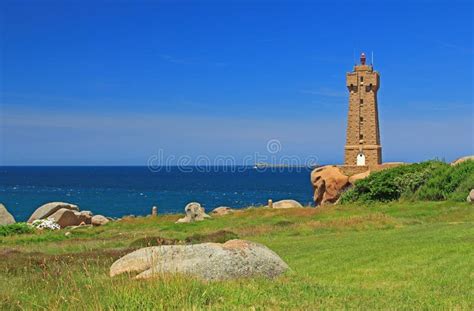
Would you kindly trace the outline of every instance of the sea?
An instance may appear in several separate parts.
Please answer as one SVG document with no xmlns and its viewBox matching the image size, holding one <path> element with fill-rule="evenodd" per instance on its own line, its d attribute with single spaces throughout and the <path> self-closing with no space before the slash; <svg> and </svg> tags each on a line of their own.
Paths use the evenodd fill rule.
<svg viewBox="0 0 474 311">
<path fill-rule="evenodd" d="M 228 206 L 233 208 L 266 205 L 269 198 L 274 201 L 291 198 L 303 204 L 310 204 L 312 200 L 312 189 L 310 181 L 310 169 L 299 167 L 270 167 L 258 168 L 250 166 L 192 167 L 168 167 L 161 169 L 153 169 L 135 166 L 131 167 L 97 167 L 87 166 L 65 167 L 54 166 L 50 167 L 0 167 L 0 203 L 4 204 L 17 221 L 26 221 L 35 209 L 45 203 L 59 201 L 77 204 L 81 210 L 88 210 L 95 214 L 100 214 L 110 217 L 121 217 L 127 215 L 149 215 L 152 207 L 157 205 L 159 214 L 183 213 L 185 205 L 190 202 L 200 202 L 208 212 L 219 206 Z"/>
</svg>

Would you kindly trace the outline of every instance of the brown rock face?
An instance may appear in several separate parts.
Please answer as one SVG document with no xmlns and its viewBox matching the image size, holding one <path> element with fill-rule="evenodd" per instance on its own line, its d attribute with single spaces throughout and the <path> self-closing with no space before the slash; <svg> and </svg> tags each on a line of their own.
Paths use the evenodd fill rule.
<svg viewBox="0 0 474 311">
<path fill-rule="evenodd" d="M 367 170 L 367 171 L 358 174 L 352 175 L 350 178 L 349 176 L 349 181 L 352 185 L 353 184 L 358 180 L 363 179 L 369 176 L 370 174 L 370 170 Z"/>
<path fill-rule="evenodd" d="M 50 217 L 63 228 L 70 226 L 77 226 L 83 224 L 91 224 L 91 216 L 87 213 L 83 213 L 65 208 L 61 208 L 53 214 Z"/>
<path fill-rule="evenodd" d="M 339 168 L 335 166 L 325 166 L 323 167 L 319 167 L 312 171 L 311 176 L 311 181 L 314 188 L 314 201 L 316 206 L 325 204 L 326 203 L 332 203 L 336 202 L 342 192 L 349 186 L 350 186 L 349 177 L 343 174 Z"/>
</svg>

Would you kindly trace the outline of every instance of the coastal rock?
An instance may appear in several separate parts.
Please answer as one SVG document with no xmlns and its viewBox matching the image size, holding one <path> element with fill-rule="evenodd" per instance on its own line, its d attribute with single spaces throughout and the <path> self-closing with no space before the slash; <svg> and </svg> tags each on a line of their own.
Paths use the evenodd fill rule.
<svg viewBox="0 0 474 311">
<path fill-rule="evenodd" d="M 452 162 L 451 163 L 452 166 L 457 165 L 464 162 L 469 160 L 474 161 L 474 155 L 469 155 L 471 156 L 466 156 L 459 158 Z"/>
<path fill-rule="evenodd" d="M 0 203 L 0 226 L 5 225 L 13 224 L 16 222 L 14 218 L 8 211 L 4 205 Z"/>
<path fill-rule="evenodd" d="M 75 226 L 91 224 L 91 219 L 92 217 L 87 214 L 83 214 L 80 212 L 72 210 L 66 208 L 62 208 L 47 218 L 52 219 L 63 228 L 70 226 Z"/>
<path fill-rule="evenodd" d="M 73 204 L 62 202 L 53 202 L 42 205 L 33 213 L 28 220 L 28 223 L 32 223 L 34 220 L 41 219 L 45 219 L 60 209 L 66 209 L 70 210 L 77 211 L 79 210 L 78 206 Z"/>
<path fill-rule="evenodd" d="M 361 179 L 363 179 L 369 176 L 371 172 L 369 171 L 371 170 L 367 170 L 367 171 L 357 174 L 353 175 L 349 177 L 349 181 L 352 185 L 353 184 L 357 181 Z"/>
<path fill-rule="evenodd" d="M 474 203 L 474 189 L 472 189 L 467 197 L 467 202 Z"/>
<path fill-rule="evenodd" d="M 166 274 L 182 274 L 196 277 L 206 280 L 222 280 L 246 277 L 260 277 L 273 278 L 288 270 L 288 265 L 275 253 L 265 246 L 257 243 L 243 240 L 230 240 L 223 244 L 215 243 L 206 243 L 191 245 L 168 245 L 143 248 L 133 252 L 115 261 L 110 268 L 110 277 L 124 273 L 138 273 L 136 278 L 143 279 Z"/>
<path fill-rule="evenodd" d="M 107 224 L 110 221 L 105 216 L 101 215 L 94 215 L 93 217 L 92 215 L 91 224 L 94 226 L 99 226 Z"/>
<path fill-rule="evenodd" d="M 224 206 L 220 206 L 211 211 L 211 214 L 218 216 L 220 216 L 230 214 L 234 212 L 234 210 L 232 208 Z"/>
<path fill-rule="evenodd" d="M 298 202 L 294 200 L 288 199 L 284 200 L 282 200 L 274 202 L 273 203 L 273 208 L 276 209 L 296 208 L 302 208 L 303 206 Z"/>
<path fill-rule="evenodd" d="M 210 218 L 210 216 L 205 213 L 205 209 L 198 203 L 196 202 L 192 202 L 188 204 L 187 204 L 185 208 L 185 217 L 184 217 L 180 219 L 175 223 L 188 223 L 196 221 L 201 221 L 205 219 L 206 218 Z"/>
<path fill-rule="evenodd" d="M 350 186 L 349 177 L 342 173 L 342 171 L 336 166 L 325 166 L 314 169 L 311 174 L 311 180 L 314 190 L 314 201 L 316 206 L 325 204 L 326 203 L 333 203 L 337 201 L 340 195 L 346 188 Z"/>
</svg>

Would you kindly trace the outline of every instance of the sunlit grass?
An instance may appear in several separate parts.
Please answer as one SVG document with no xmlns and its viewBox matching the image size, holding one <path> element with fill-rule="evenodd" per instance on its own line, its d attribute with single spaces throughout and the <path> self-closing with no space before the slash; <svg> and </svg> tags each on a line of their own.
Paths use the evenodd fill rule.
<svg viewBox="0 0 474 311">
<path fill-rule="evenodd" d="M 71 235 L 65 237 L 65 231 L 18 235 L 0 239 L 0 309 L 79 309 L 121 309 L 132 310 L 155 309 L 248 309 L 252 308 L 283 309 L 339 309 L 343 308 L 380 309 L 474 309 L 474 274 L 474 207 L 464 203 L 442 202 L 401 203 L 333 206 L 319 209 L 275 210 L 256 208 L 192 224 L 175 224 L 178 215 L 130 219 L 95 228 L 83 228 L 70 231 Z M 138 281 L 125 276 L 110 278 L 107 273 L 113 261 L 132 250 L 130 245 L 139 238 L 158 237 L 183 240 L 194 234 L 208 234 L 219 230 L 231 231 L 241 238 L 263 243 L 279 254 L 291 266 L 291 271 L 276 280 L 253 279 L 209 283 L 184 276 L 174 276 Z"/>
</svg>

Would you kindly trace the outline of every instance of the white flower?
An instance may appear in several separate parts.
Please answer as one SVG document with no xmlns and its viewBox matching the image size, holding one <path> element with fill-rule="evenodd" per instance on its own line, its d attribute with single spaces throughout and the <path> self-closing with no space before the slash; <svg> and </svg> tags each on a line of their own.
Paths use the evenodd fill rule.
<svg viewBox="0 0 474 311">
<path fill-rule="evenodd" d="M 58 230 L 60 229 L 60 225 L 56 223 L 54 219 L 50 218 L 46 219 L 39 219 L 32 222 L 31 225 L 32 226 L 37 229 L 44 230 L 42 229 L 54 230 Z"/>
</svg>

